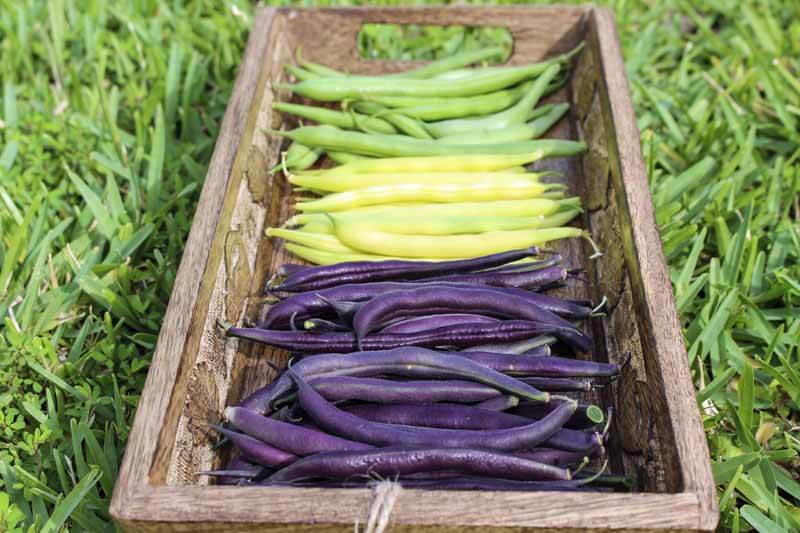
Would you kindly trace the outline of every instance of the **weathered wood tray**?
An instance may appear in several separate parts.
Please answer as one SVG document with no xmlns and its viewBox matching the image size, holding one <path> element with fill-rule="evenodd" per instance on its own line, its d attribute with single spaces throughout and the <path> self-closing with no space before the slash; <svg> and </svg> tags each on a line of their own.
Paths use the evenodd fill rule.
<svg viewBox="0 0 800 533">
<path fill-rule="evenodd" d="M 569 50 L 584 39 L 587 46 L 577 59 L 571 83 L 550 100 L 571 102 L 571 114 L 550 132 L 550 136 L 585 139 L 590 147 L 585 157 L 547 163 L 564 171 L 571 191 L 582 196 L 587 212 L 580 224 L 588 228 L 606 255 L 591 262 L 582 242 L 559 245 L 572 265 L 585 267 L 592 284 L 569 289 L 577 297 L 609 300 L 609 315 L 591 324 L 598 359 L 618 360 L 624 353 L 632 354 L 632 363 L 612 390 L 595 399 L 616 410 L 610 446 L 611 470 L 636 480 L 633 493 L 549 493 L 402 491 L 392 513 L 392 530 L 475 530 L 528 527 L 549 530 L 713 530 L 718 520 L 715 489 L 679 323 L 656 225 L 613 14 L 599 7 L 542 7 L 351 9 L 259 9 L 212 159 L 114 493 L 111 512 L 123 529 L 153 531 L 349 530 L 364 521 L 371 498 L 370 490 L 212 486 L 195 472 L 220 465 L 224 458 L 210 448 L 215 438 L 200 422 L 219 419 L 222 409 L 275 377 L 268 363 L 285 365 L 287 354 L 225 339 L 220 323 L 254 322 L 265 309 L 260 296 L 267 273 L 288 258 L 274 240 L 263 238 L 264 227 L 282 222 L 290 213 L 289 188 L 282 177 L 266 175 L 278 157 L 281 142 L 264 134 L 262 128 L 280 126 L 281 118 L 271 110 L 275 83 L 286 79 L 281 67 L 301 44 L 305 57 L 352 72 L 375 73 L 409 68 L 405 63 L 362 60 L 356 52 L 356 35 L 363 22 L 487 25 L 508 27 L 516 41 L 510 65 L 531 62 Z"/>
</svg>

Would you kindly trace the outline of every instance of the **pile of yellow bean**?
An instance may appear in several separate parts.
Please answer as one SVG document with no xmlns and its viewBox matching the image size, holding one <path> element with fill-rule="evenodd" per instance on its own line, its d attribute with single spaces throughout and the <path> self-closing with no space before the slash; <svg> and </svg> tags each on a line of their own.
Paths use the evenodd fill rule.
<svg viewBox="0 0 800 533">
<path fill-rule="evenodd" d="M 287 178 L 296 185 L 325 195 L 320 198 L 303 199 L 295 204 L 296 213 L 282 228 L 268 228 L 267 235 L 286 239 L 286 248 L 299 257 L 316 264 L 330 264 L 346 261 L 381 260 L 389 258 L 407 258 L 436 260 L 472 257 L 544 244 L 554 240 L 585 235 L 578 227 L 565 226 L 580 213 L 579 198 L 565 196 L 562 185 L 542 182 L 547 173 L 520 172 L 520 166 L 538 159 L 538 153 L 526 156 L 490 155 L 376 159 L 353 162 L 329 169 L 290 174 Z"/>
</svg>

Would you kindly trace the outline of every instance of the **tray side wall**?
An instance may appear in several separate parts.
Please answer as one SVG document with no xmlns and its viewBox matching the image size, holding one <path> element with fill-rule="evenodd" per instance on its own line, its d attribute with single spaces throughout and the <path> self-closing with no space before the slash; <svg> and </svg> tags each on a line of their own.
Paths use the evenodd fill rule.
<svg viewBox="0 0 800 533">
<path fill-rule="evenodd" d="M 303 56 L 313 61 L 324 63 L 352 73 L 377 74 L 405 70 L 419 62 L 370 60 L 361 58 L 357 49 L 357 35 L 363 23 L 435 24 L 477 26 L 503 26 L 510 31 L 514 39 L 514 50 L 508 64 L 519 64 L 568 51 L 577 40 L 578 23 L 587 8 L 568 6 L 535 6 L 537 17 L 525 16 L 525 8 L 502 6 L 479 8 L 453 6 L 449 7 L 417 7 L 360 9 L 338 8 L 319 10 L 288 10 L 287 16 L 293 25 L 290 37 L 292 46 L 302 46 Z"/>
<path fill-rule="evenodd" d="M 605 8 L 595 8 L 589 22 L 589 33 L 595 36 L 603 82 L 603 96 L 609 103 L 606 124 L 610 124 L 616 134 L 607 136 L 610 142 L 608 153 L 612 162 L 610 176 L 614 193 L 614 200 L 619 206 L 619 222 L 625 253 L 625 268 L 630 275 L 635 317 L 640 331 L 646 371 L 651 383 L 648 387 L 651 399 L 660 411 L 654 421 L 662 437 L 661 453 L 664 458 L 666 483 L 675 489 L 696 494 L 700 505 L 700 529 L 714 530 L 720 517 L 706 439 L 701 421 L 687 355 L 655 216 L 646 172 L 618 34 L 612 12 Z"/>
</svg>

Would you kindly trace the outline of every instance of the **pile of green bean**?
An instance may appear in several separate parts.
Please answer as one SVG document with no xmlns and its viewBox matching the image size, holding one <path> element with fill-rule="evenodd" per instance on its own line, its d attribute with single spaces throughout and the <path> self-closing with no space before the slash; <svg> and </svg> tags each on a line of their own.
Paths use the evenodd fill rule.
<svg viewBox="0 0 800 533">
<path fill-rule="evenodd" d="M 525 66 L 462 68 L 498 54 L 493 48 L 460 54 L 403 73 L 380 76 L 355 76 L 298 58 L 298 64 L 286 68 L 299 82 L 281 86 L 295 94 L 322 102 L 340 102 L 341 109 L 284 102 L 272 104 L 275 110 L 317 123 L 287 131 L 269 131 L 293 141 L 279 166 L 298 192 L 319 195 L 300 198 L 294 207 L 298 213 L 282 227 L 267 229 L 267 235 L 286 239 L 288 250 L 311 263 L 321 264 L 394 258 L 439 260 L 484 255 L 533 246 L 568 237 L 587 237 L 580 229 L 566 225 L 580 213 L 579 199 L 565 197 L 564 186 L 550 180 L 556 173 L 528 172 L 524 166 L 543 158 L 579 155 L 586 149 L 584 143 L 558 139 L 538 139 L 568 112 L 568 104 L 537 105 L 541 98 L 566 83 L 569 60 L 580 48 L 546 61 Z M 333 168 L 308 171 L 324 154 L 340 165 Z"/>
<path fill-rule="evenodd" d="M 287 70 L 298 82 L 279 86 L 301 96 L 322 102 L 340 102 L 341 109 L 281 102 L 274 103 L 275 110 L 315 122 L 318 126 L 301 127 L 292 131 L 274 132 L 294 141 L 285 156 L 284 167 L 294 171 L 310 168 L 324 153 L 336 162 L 343 163 L 366 157 L 398 157 L 486 153 L 491 154 L 524 154 L 540 148 L 533 140 L 541 136 L 568 111 L 567 104 L 536 105 L 541 98 L 563 86 L 567 80 L 569 60 L 580 50 L 581 46 L 570 52 L 532 65 L 508 67 L 461 68 L 499 55 L 499 48 L 488 48 L 455 55 L 406 72 L 381 76 L 349 75 L 298 57 L 298 65 L 286 65 Z M 584 145 L 568 141 L 551 141 L 540 146 L 549 155 L 570 155 L 582 151 Z"/>
</svg>

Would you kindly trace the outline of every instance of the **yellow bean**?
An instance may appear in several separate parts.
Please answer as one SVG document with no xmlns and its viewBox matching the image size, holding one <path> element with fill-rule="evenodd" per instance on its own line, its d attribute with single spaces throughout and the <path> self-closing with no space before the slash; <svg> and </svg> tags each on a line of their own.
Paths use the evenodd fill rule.
<svg viewBox="0 0 800 533">
<path fill-rule="evenodd" d="M 277 237 L 320 250 L 334 253 L 347 254 L 357 253 L 359 252 L 341 243 L 337 237 L 333 234 L 319 234 L 281 228 L 267 228 L 266 235 L 272 237 Z"/>
<path fill-rule="evenodd" d="M 580 199 L 576 197 L 562 199 L 535 198 L 520 200 L 507 200 L 487 202 L 438 203 L 413 203 L 374 205 L 339 212 L 343 217 L 358 216 L 376 217 L 374 216 L 401 217 L 411 213 L 416 217 L 423 218 L 429 218 L 445 216 L 458 216 L 466 213 L 476 216 L 501 216 L 524 217 L 546 216 L 562 209 L 580 208 Z M 287 221 L 287 225 L 296 225 L 309 224 L 314 222 L 327 224 L 328 220 L 324 213 L 301 213 L 294 216 Z"/>
<path fill-rule="evenodd" d="M 328 265 L 343 262 L 370 261 L 403 260 L 446 261 L 450 259 L 440 258 L 428 258 L 392 257 L 370 254 L 355 253 L 349 254 L 342 254 L 323 251 L 289 242 L 286 242 L 284 246 L 287 251 L 311 263 L 322 265 Z"/>
<path fill-rule="evenodd" d="M 565 238 L 585 236 L 582 229 L 574 227 L 486 232 L 477 234 L 437 236 L 423 235 L 405 235 L 399 238 L 394 234 L 375 230 L 366 225 L 333 218 L 334 230 L 340 241 L 353 248 L 366 253 L 385 255 L 394 255 L 412 257 L 421 257 L 433 255 L 451 258 L 469 256 L 480 256 L 533 246 L 541 246 L 548 242 Z"/>
<path fill-rule="evenodd" d="M 299 202 L 296 206 L 297 210 L 304 212 L 317 212 L 340 211 L 362 206 L 410 202 L 431 202 L 438 203 L 484 201 L 536 198 L 550 191 L 562 190 L 564 186 L 557 184 L 545 184 L 526 179 L 513 180 L 501 185 L 491 182 L 478 182 L 468 185 L 427 185 L 413 184 L 372 187 L 355 191 L 342 192 L 330 194 L 320 199 Z"/>
<path fill-rule="evenodd" d="M 484 172 L 501 170 L 531 163 L 540 160 L 543 155 L 542 151 L 519 155 L 491 154 L 456 155 L 408 157 L 395 157 L 354 161 L 329 169 L 319 171 L 320 174 L 379 173 L 384 172 Z"/>
<path fill-rule="evenodd" d="M 430 173 L 382 173 L 370 174 L 362 173 L 321 176 L 302 173 L 290 174 L 288 179 L 292 184 L 317 190 L 336 192 L 342 192 L 380 186 L 420 184 L 421 185 L 448 184 L 455 185 L 462 184 L 469 185 L 478 182 L 488 182 L 500 184 L 525 179 L 536 181 L 546 173 L 488 172 L 434 172 Z"/>
</svg>

